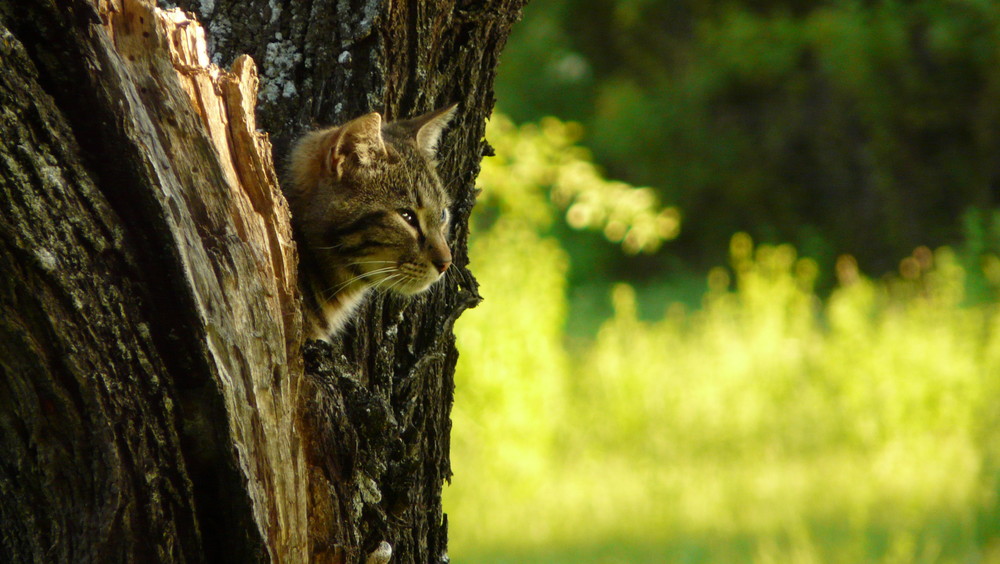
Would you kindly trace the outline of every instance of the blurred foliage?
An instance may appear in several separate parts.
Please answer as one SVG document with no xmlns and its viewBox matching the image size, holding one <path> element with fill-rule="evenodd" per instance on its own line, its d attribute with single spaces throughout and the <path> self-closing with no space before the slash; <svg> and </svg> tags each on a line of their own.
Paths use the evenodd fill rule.
<svg viewBox="0 0 1000 564">
<path fill-rule="evenodd" d="M 564 339 L 568 309 L 566 276 L 569 256 L 551 227 L 587 191 L 632 189 L 590 177 L 564 200 L 548 197 L 563 167 L 576 167 L 570 126 L 553 121 L 518 129 L 497 118 L 490 132 L 498 156 L 484 162 L 482 205 L 477 207 L 470 256 L 487 300 L 462 316 L 456 327 L 459 350 L 452 444 L 453 484 L 445 492 L 453 559 L 458 562 L 804 562 L 1000 562 L 1000 309 L 995 304 L 1000 281 L 1000 259 L 984 250 L 994 236 L 988 216 L 968 214 L 965 229 L 975 240 L 966 254 L 920 247 L 898 262 L 893 275 L 872 281 L 850 254 L 835 262 L 836 288 L 824 299 L 814 289 L 823 269 L 788 245 L 757 245 L 743 232 L 728 240 L 728 265 L 710 270 L 700 308 L 662 302 L 655 321 L 640 318 L 634 288 L 620 283 L 612 291 L 613 316 L 602 324 L 591 347 L 571 347 Z M 966 291 L 973 279 L 990 301 L 969 301 Z M 611 217 L 614 206 L 603 206 L 596 217 Z M 658 216 L 654 205 L 635 217 Z"/>
<path fill-rule="evenodd" d="M 496 90 L 505 110 L 519 123 L 553 115 L 582 122 L 596 160 L 615 177 L 657 189 L 663 201 L 678 207 L 685 217 L 684 233 L 668 250 L 699 270 L 721 261 L 729 234 L 744 230 L 759 240 L 791 243 L 829 268 L 838 253 L 851 253 L 867 271 L 890 272 L 896 259 L 919 245 L 936 246 L 960 242 L 966 209 L 992 210 L 1000 196 L 1000 2 L 978 0 L 745 0 L 551 0 L 529 4 L 504 56 Z M 616 265 L 638 270 L 621 257 Z"/>
<path fill-rule="evenodd" d="M 620 243 L 625 253 L 652 252 L 659 248 L 662 242 L 677 236 L 680 226 L 680 215 L 675 208 L 660 209 L 655 193 L 649 188 L 636 188 L 622 182 L 605 179 L 592 162 L 589 152 L 575 144 L 581 133 L 580 126 L 550 118 L 543 119 L 539 125 L 527 124 L 518 128 L 505 115 L 497 113 L 489 120 L 486 135 L 494 147 L 495 156 L 484 161 L 479 176 L 479 183 L 490 187 L 479 201 L 475 219 L 482 229 L 484 221 L 525 221 L 540 228 L 550 226 L 553 205 L 566 212 L 565 217 L 568 224 L 577 229 L 592 229 L 602 232 L 609 241 Z"/>
<path fill-rule="evenodd" d="M 505 52 L 496 92 L 510 119 L 496 117 L 487 135 L 498 155 L 484 163 L 469 255 L 487 301 L 458 321 L 459 359 L 453 433 L 454 484 L 445 493 L 455 562 L 1000 562 L 1000 210 L 1000 3 L 981 0 L 551 0 L 531 3 Z M 604 180 L 602 170 L 627 183 Z"/>
</svg>

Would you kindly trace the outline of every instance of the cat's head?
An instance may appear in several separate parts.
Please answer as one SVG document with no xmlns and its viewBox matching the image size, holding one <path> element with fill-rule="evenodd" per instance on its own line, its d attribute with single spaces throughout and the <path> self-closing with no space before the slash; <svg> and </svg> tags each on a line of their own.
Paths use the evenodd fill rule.
<svg viewBox="0 0 1000 564">
<path fill-rule="evenodd" d="M 323 299 L 333 299 L 334 294 L 376 287 L 410 295 L 423 291 L 440 278 L 451 264 L 452 256 L 446 240 L 450 222 L 450 199 L 435 170 L 435 153 L 442 131 L 456 110 L 454 105 L 409 120 L 385 123 L 379 113 L 367 114 L 340 126 L 310 133 L 298 142 L 291 154 L 292 188 L 286 192 L 298 230 L 321 273 Z"/>
</svg>

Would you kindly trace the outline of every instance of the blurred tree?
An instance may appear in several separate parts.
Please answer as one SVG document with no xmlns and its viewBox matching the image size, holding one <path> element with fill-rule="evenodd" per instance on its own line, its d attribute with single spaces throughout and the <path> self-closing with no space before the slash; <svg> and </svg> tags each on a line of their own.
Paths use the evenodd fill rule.
<svg viewBox="0 0 1000 564">
<path fill-rule="evenodd" d="M 585 142 L 613 176 L 657 188 L 667 202 L 679 206 L 686 219 L 684 232 L 670 250 L 703 267 L 722 260 L 729 235 L 742 229 L 765 241 L 792 241 L 804 252 L 830 262 L 836 253 L 852 252 L 869 271 L 886 271 L 917 245 L 951 243 L 961 238 L 961 215 L 967 208 L 991 208 L 1000 203 L 1000 115 L 995 101 L 1000 98 L 1000 4 L 992 2 L 892 1 L 769 1 L 564 0 L 529 6 L 523 28 L 517 31 L 497 88 L 504 107 L 518 121 L 554 114 L 582 121 L 588 133 Z"/>
</svg>

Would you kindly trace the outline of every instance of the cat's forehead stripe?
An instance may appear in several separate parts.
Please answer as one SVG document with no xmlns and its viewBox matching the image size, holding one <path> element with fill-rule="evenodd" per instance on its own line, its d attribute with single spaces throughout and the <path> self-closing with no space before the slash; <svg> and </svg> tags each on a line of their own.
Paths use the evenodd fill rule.
<svg viewBox="0 0 1000 564">
<path fill-rule="evenodd" d="M 382 241 L 373 239 L 359 242 L 358 244 L 344 246 L 340 251 L 344 256 L 355 256 L 360 254 L 364 251 L 376 248 L 390 248 L 394 247 L 395 243 L 388 241 Z"/>
<path fill-rule="evenodd" d="M 384 211 L 377 211 L 365 214 L 344 226 L 333 226 L 326 232 L 326 237 L 331 240 L 336 240 L 367 229 L 381 222 L 382 218 L 387 213 Z"/>
<path fill-rule="evenodd" d="M 417 207 L 422 208 L 424 207 L 424 203 L 422 195 L 422 190 L 418 189 L 414 190 L 415 194 L 414 194 Z"/>
<path fill-rule="evenodd" d="M 407 171 L 405 191 L 407 199 L 417 208 L 436 207 L 446 207 L 448 199 L 439 180 L 431 173 L 419 169 Z"/>
</svg>

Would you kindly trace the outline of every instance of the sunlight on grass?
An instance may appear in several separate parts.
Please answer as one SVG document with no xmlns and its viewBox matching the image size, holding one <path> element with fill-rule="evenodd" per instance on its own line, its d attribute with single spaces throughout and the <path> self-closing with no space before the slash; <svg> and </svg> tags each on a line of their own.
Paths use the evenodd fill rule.
<svg viewBox="0 0 1000 564">
<path fill-rule="evenodd" d="M 950 251 L 919 249 L 901 263 L 899 276 L 880 281 L 867 279 L 847 256 L 837 263 L 838 288 L 823 302 L 812 289 L 819 268 L 787 246 L 755 246 L 744 233 L 732 238 L 730 265 L 712 270 L 702 308 L 692 312 L 668 303 L 659 322 L 640 321 L 632 288 L 620 284 L 611 295 L 615 311 L 586 350 L 568 350 L 564 344 L 566 256 L 555 240 L 542 235 L 541 222 L 525 222 L 503 213 L 473 239 L 470 254 L 487 301 L 462 317 L 456 328 L 460 351 L 453 427 L 453 485 L 445 491 L 453 560 L 466 562 L 1000 562 L 1000 412 L 997 400 L 1000 389 L 1000 315 L 994 305 L 964 305 L 964 272 Z M 491 198 L 538 196 L 546 187 L 528 185 L 517 196 L 495 192 Z"/>
</svg>

